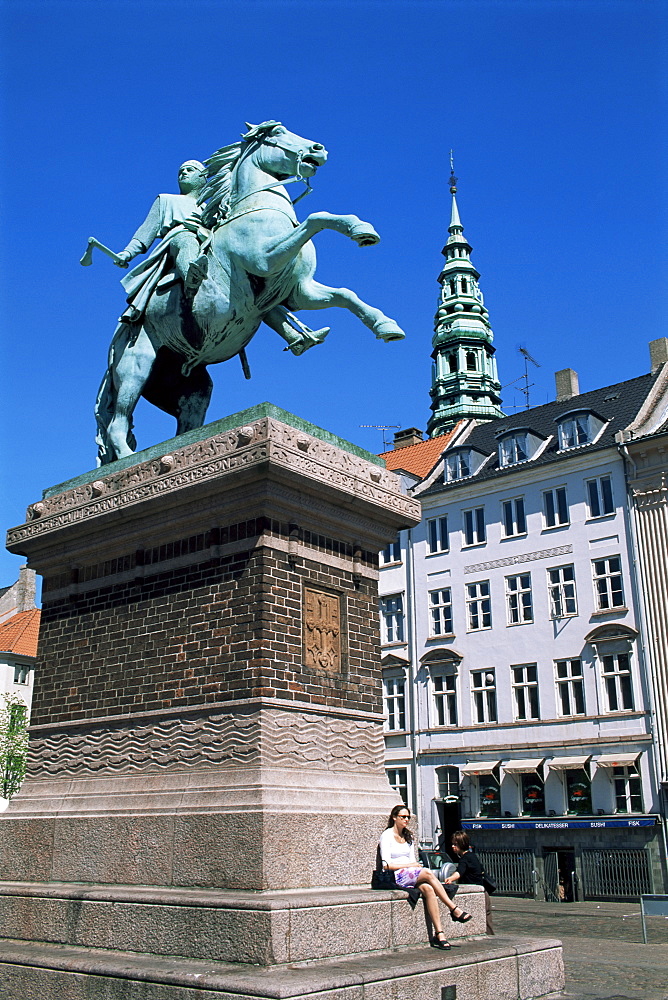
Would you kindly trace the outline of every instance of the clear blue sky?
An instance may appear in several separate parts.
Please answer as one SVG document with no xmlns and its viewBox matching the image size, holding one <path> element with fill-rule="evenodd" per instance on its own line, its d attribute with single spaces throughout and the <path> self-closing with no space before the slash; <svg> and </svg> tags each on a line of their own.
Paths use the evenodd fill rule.
<svg viewBox="0 0 668 1000">
<path fill-rule="evenodd" d="M 176 168 L 185 158 L 202 158 L 238 137 L 245 121 L 282 120 L 291 130 L 325 144 L 330 155 L 299 215 L 318 210 L 357 214 L 375 224 L 383 242 L 365 250 L 331 231 L 317 237 L 320 281 L 348 286 L 398 320 L 408 335 L 402 344 L 383 344 L 346 312 L 302 313 L 333 328 L 325 345 L 295 359 L 272 331 L 263 328 L 247 349 L 254 379 L 246 383 L 236 360 L 211 368 L 215 384 L 210 421 L 266 399 L 373 451 L 382 450 L 382 435 L 359 424 L 426 425 L 429 414 L 430 344 L 449 209 L 448 154 L 454 148 L 461 214 L 494 329 L 501 382 L 510 383 L 521 374 L 520 343 L 538 359 L 531 399 L 536 405 L 553 396 L 553 371 L 570 365 L 579 372 L 583 390 L 633 377 L 648 370 L 647 341 L 668 334 L 665 305 L 665 209 L 660 134 L 665 124 L 666 4 L 658 0 L 435 0 L 265 0 L 177 0 L 88 0 L 84 2 L 7 0 L 0 4 L 3 107 L 1 284 L 2 338 L 2 530 L 19 523 L 43 489 L 95 467 L 93 404 L 123 296 L 117 268 L 101 256 L 86 270 L 77 263 L 91 234 L 118 250 L 125 245 L 159 191 L 176 191 Z M 142 402 L 135 415 L 140 448 L 173 435 L 173 420 Z M 15 579 L 20 558 L 0 555 L 0 586 Z M 503 392 L 508 413 L 522 401 L 516 389 Z"/>
</svg>

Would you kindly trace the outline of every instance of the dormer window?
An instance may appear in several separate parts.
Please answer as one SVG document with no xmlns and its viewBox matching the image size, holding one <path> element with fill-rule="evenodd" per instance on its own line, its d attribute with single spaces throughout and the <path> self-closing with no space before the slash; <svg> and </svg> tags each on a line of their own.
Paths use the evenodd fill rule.
<svg viewBox="0 0 668 1000">
<path fill-rule="evenodd" d="M 606 422 L 590 411 L 575 411 L 562 415 L 558 421 L 559 450 L 567 450 L 591 443 L 595 440 Z"/>
<path fill-rule="evenodd" d="M 487 457 L 475 449 L 467 448 L 460 448 L 446 454 L 445 465 L 445 476 L 446 482 L 452 482 L 473 476 L 478 472 Z"/>
<path fill-rule="evenodd" d="M 528 428 L 518 428 L 500 435 L 498 447 L 499 466 L 503 468 L 533 459 L 545 444 L 546 440 Z"/>
<path fill-rule="evenodd" d="M 455 481 L 470 476 L 470 450 L 464 450 L 453 453 L 446 458 L 446 473 L 447 481 Z"/>
<path fill-rule="evenodd" d="M 500 465 L 507 466 L 519 463 L 528 459 L 527 433 L 517 433 L 504 438 L 499 444 Z"/>
</svg>

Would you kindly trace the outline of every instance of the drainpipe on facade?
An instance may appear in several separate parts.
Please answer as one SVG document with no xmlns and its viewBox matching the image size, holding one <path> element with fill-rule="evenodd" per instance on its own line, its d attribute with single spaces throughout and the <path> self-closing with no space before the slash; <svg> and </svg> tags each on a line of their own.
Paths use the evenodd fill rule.
<svg viewBox="0 0 668 1000">
<path fill-rule="evenodd" d="M 618 444 L 618 451 L 622 457 L 627 498 L 625 516 L 627 532 L 633 541 L 630 563 L 633 595 L 640 621 L 642 640 L 638 645 L 642 678 L 645 682 L 650 711 L 650 733 L 653 737 L 652 767 L 654 775 L 662 821 L 661 826 L 661 835 L 663 844 L 665 864 L 668 865 L 668 837 L 666 829 L 666 794 L 663 789 L 661 778 L 660 756 L 655 742 L 657 733 L 655 700 L 654 695 L 654 679 L 651 671 L 647 669 L 647 658 L 645 652 L 645 637 L 649 635 L 645 604 L 639 582 L 639 571 L 636 555 L 639 551 L 639 542 L 633 510 L 633 496 L 628 474 L 630 465 L 633 470 L 633 477 L 637 479 L 637 466 L 631 457 L 625 444 Z"/>
<path fill-rule="evenodd" d="M 417 734 L 420 729 L 418 717 L 419 707 L 419 698 L 416 698 L 415 689 L 417 670 L 417 642 L 416 638 L 414 596 L 415 595 L 412 529 L 407 529 L 406 558 L 406 621 L 409 655 L 408 679 L 410 728 L 409 735 L 411 758 L 411 811 L 414 816 L 420 817 L 419 804 L 421 800 L 419 784 L 419 770 L 417 766 Z M 418 839 L 426 839 L 420 836 L 419 825 L 421 820 L 418 820 Z"/>
</svg>

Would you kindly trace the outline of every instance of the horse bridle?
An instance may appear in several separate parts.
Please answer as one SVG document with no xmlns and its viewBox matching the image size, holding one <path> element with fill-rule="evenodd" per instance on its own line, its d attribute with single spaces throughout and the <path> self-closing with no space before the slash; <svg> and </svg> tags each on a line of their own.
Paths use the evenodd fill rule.
<svg viewBox="0 0 668 1000">
<path fill-rule="evenodd" d="M 278 142 L 268 134 L 262 137 L 254 137 L 259 145 L 265 144 L 273 146 L 290 153 L 295 153 L 297 157 L 296 173 L 283 180 L 259 188 L 244 195 L 235 202 L 234 207 L 244 200 L 255 194 L 265 191 L 271 191 L 275 188 L 298 182 L 305 183 L 305 190 L 294 199 L 289 199 L 294 206 L 304 197 L 312 192 L 310 179 L 301 175 L 301 165 L 305 155 L 303 148 Z M 241 216 L 233 216 L 223 221 L 228 222 Z M 320 149 L 324 148 L 321 143 L 311 144 Z M 280 192 L 272 192 L 281 196 Z"/>
</svg>

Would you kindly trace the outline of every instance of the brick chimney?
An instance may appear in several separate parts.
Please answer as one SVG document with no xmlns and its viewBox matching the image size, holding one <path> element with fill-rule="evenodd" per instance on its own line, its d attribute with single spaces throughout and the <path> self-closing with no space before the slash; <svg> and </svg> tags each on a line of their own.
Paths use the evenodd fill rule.
<svg viewBox="0 0 668 1000">
<path fill-rule="evenodd" d="M 24 564 L 20 567 L 19 574 L 19 579 L 16 585 L 16 595 L 17 611 L 20 612 L 28 610 L 32 610 L 36 607 L 35 603 L 36 591 L 36 572 Z"/>
<path fill-rule="evenodd" d="M 651 373 L 656 372 L 661 365 L 668 361 L 668 338 L 662 337 L 649 342 Z"/>
<path fill-rule="evenodd" d="M 397 431 L 394 436 L 394 450 L 397 450 L 420 443 L 423 439 L 423 435 L 422 431 L 414 427 Z"/>
<path fill-rule="evenodd" d="M 559 402 L 565 401 L 579 394 L 579 381 L 577 372 L 570 368 L 566 368 L 555 373 L 556 395 L 556 401 Z"/>
</svg>

